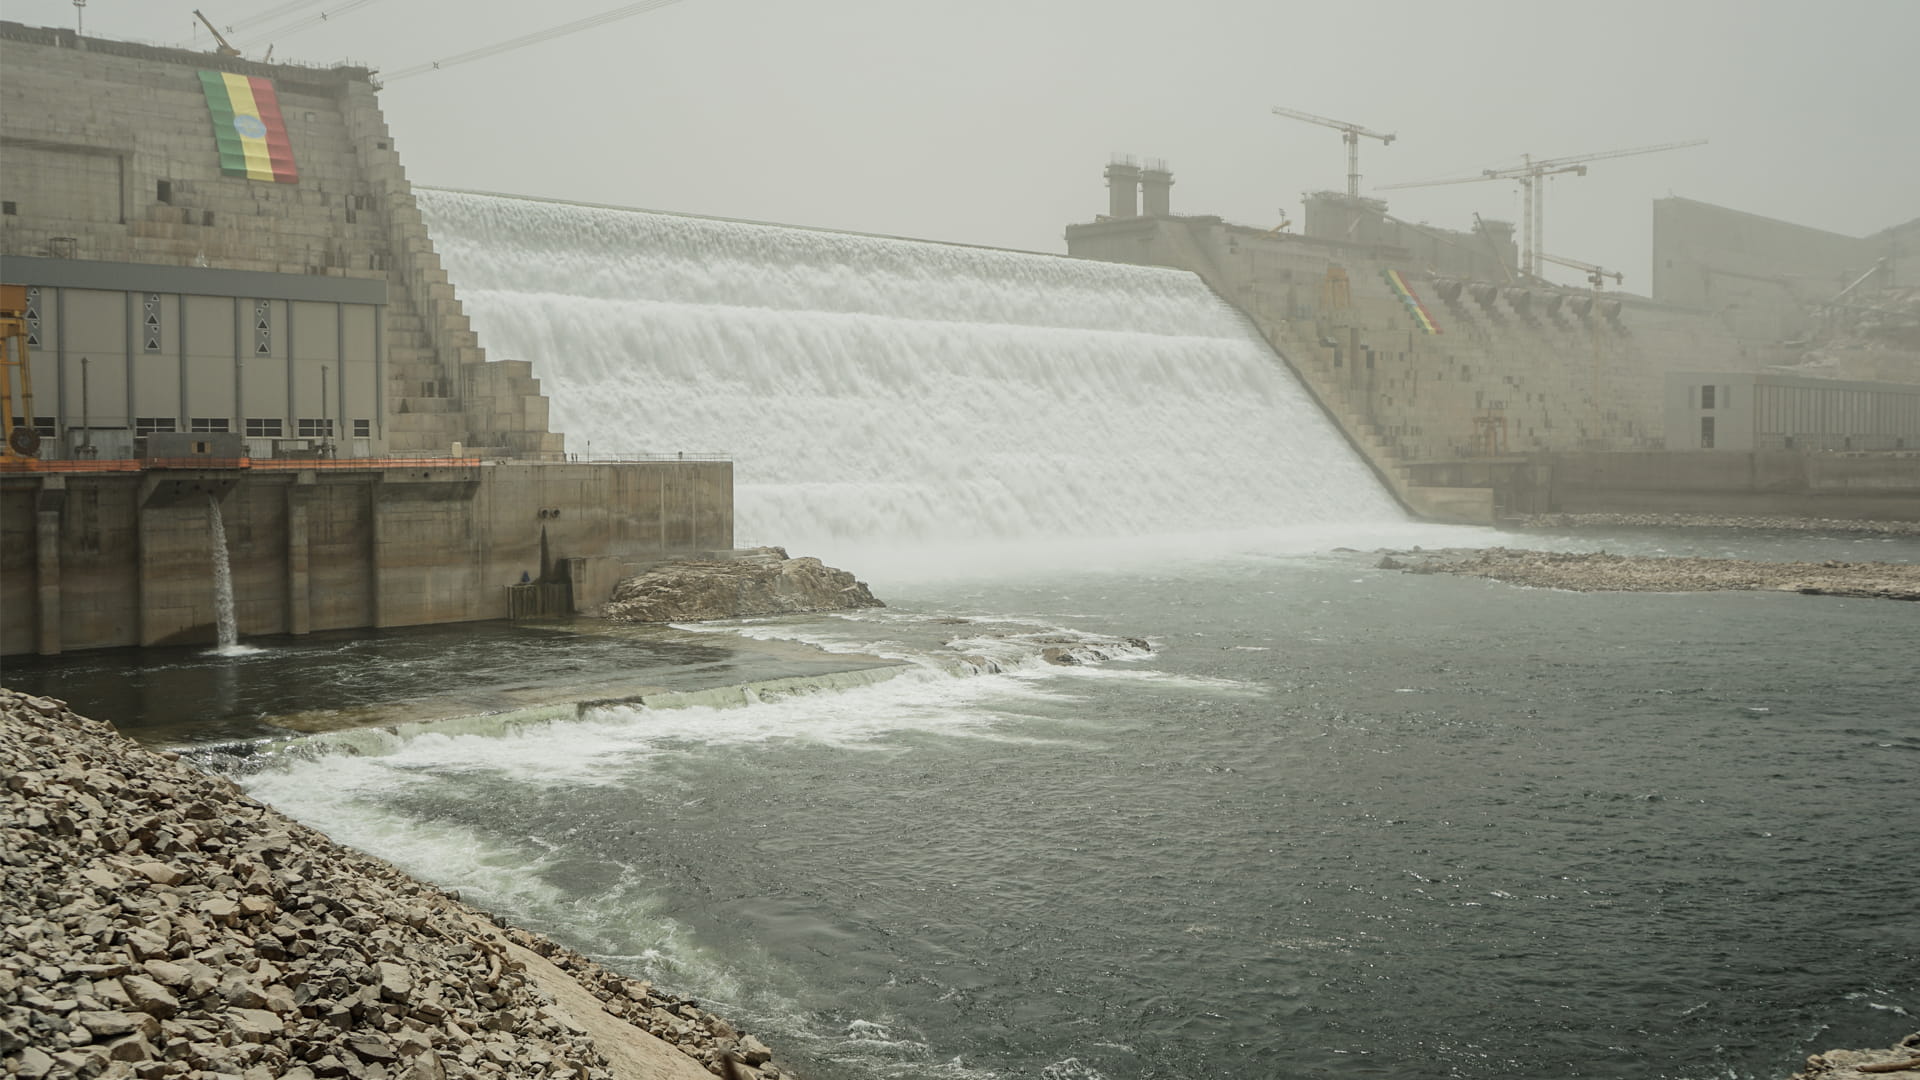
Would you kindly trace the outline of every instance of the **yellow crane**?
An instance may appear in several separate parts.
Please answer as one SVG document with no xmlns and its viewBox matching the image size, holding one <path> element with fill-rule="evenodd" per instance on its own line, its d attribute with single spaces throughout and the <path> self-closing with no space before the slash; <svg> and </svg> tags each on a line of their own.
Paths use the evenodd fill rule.
<svg viewBox="0 0 1920 1080">
<path fill-rule="evenodd" d="M 239 49 L 232 46 L 212 23 L 197 7 L 193 13 L 211 32 L 217 43 L 216 53 L 221 56 L 238 57 L 242 55 Z"/>
<path fill-rule="evenodd" d="M 4 427 L 4 444 L 0 448 L 0 460 L 30 460 L 36 457 L 41 441 L 35 425 L 30 360 L 28 351 L 27 288 L 23 285 L 0 285 L 0 427 Z M 16 423 L 14 417 L 14 369 L 19 371 L 21 409 L 24 413 L 23 423 Z"/>
<path fill-rule="evenodd" d="M 1348 193 L 1350 197 L 1359 198 L 1359 178 L 1358 149 L 1360 137 L 1380 139 L 1384 145 L 1391 144 L 1397 136 L 1375 132 L 1353 123 L 1340 121 L 1296 110 L 1275 106 L 1271 111 L 1276 115 L 1340 130 L 1348 150 Z"/>
<path fill-rule="evenodd" d="M 1708 140 L 1701 138 L 1670 143 L 1537 160 L 1528 155 L 1522 155 L 1522 165 L 1484 170 L 1480 175 L 1428 181 L 1407 182 L 1380 186 L 1375 190 L 1388 190 L 1512 179 L 1520 183 L 1523 192 L 1522 239 L 1521 250 L 1523 275 L 1540 276 L 1543 262 L 1548 261 L 1543 255 L 1545 177 L 1569 173 L 1585 176 L 1588 162 L 1666 151 L 1707 144 Z"/>
</svg>

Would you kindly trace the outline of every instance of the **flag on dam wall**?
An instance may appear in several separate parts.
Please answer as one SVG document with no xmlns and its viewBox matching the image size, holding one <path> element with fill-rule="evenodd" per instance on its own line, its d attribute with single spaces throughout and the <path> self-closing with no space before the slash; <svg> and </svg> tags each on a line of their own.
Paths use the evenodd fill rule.
<svg viewBox="0 0 1920 1080">
<path fill-rule="evenodd" d="M 1417 324 L 1428 334 L 1435 335 L 1443 333 L 1421 301 L 1397 270 L 1385 269 L 1382 273 L 1390 287 Z"/>
<path fill-rule="evenodd" d="M 223 175 L 280 183 L 296 183 L 299 178 L 276 94 L 270 79 L 204 70 L 198 72 L 211 116 Z"/>
</svg>

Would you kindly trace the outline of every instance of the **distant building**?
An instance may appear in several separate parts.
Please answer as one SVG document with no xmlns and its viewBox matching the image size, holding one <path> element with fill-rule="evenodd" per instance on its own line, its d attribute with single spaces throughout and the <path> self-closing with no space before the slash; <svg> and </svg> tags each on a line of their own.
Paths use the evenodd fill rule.
<svg viewBox="0 0 1920 1080">
<path fill-rule="evenodd" d="M 1920 449 L 1920 385 L 1864 382 L 1736 372 L 1679 372 L 1667 376 L 1666 448 L 1730 451 L 1887 451 Z"/>
<path fill-rule="evenodd" d="M 1920 285 L 1920 219 L 1864 237 L 1853 237 L 1684 198 L 1670 197 L 1653 202 L 1653 255 L 1652 298 L 1661 303 L 1717 313 L 1737 336 L 1749 341 L 1776 342 L 1802 338 L 1814 328 L 1816 308 L 1832 302 L 1851 286 L 1870 291 Z"/>
</svg>

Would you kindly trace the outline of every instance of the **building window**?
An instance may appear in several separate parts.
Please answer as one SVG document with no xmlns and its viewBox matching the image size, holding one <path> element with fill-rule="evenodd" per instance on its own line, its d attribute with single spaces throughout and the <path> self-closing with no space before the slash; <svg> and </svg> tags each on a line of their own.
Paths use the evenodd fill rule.
<svg viewBox="0 0 1920 1080">
<path fill-rule="evenodd" d="M 156 432 L 171 433 L 177 431 L 177 419 L 170 417 L 152 417 L 140 418 L 135 418 L 134 433 L 136 437 L 142 437 Z"/>
<path fill-rule="evenodd" d="M 55 426 L 55 418 L 50 416 L 40 416 L 32 418 L 33 423 L 29 426 L 27 417 L 15 416 L 12 421 L 14 427 L 31 427 L 36 433 L 45 438 L 52 438 L 57 434 Z"/>
<path fill-rule="evenodd" d="M 352 421 L 353 427 L 353 437 L 358 438 L 371 438 L 371 423 L 370 419 L 356 419 Z"/>
<path fill-rule="evenodd" d="M 283 421 L 278 418 L 247 418 L 245 422 L 245 436 L 250 437 L 266 437 L 277 438 L 283 436 Z"/>
<path fill-rule="evenodd" d="M 1701 448 L 1706 449 L 1714 448 L 1715 442 L 1715 418 L 1710 416 L 1701 417 Z"/>
<path fill-rule="evenodd" d="M 0 203 L 0 214 L 7 216 L 17 216 L 17 203 L 12 200 L 7 200 Z"/>
<path fill-rule="evenodd" d="M 1700 389 L 1700 409 L 1705 410 L 1713 410 L 1715 406 L 1716 387 L 1712 385 L 1703 385 Z"/>
<path fill-rule="evenodd" d="M 156 198 L 159 203 L 172 204 L 172 189 L 171 180 L 161 179 L 156 182 Z"/>
<path fill-rule="evenodd" d="M 202 214 L 202 219 L 201 224 L 205 227 L 210 227 L 214 225 L 215 218 L 214 211 L 210 210 L 205 210 Z"/>
<path fill-rule="evenodd" d="M 226 433 L 230 431 L 230 419 L 225 417 L 215 418 L 200 417 L 202 418 L 190 418 L 190 431 L 196 433 Z"/>
<path fill-rule="evenodd" d="M 334 433 L 334 426 L 331 418 L 322 419 L 302 418 L 297 420 L 297 436 L 304 438 L 331 438 Z"/>
</svg>

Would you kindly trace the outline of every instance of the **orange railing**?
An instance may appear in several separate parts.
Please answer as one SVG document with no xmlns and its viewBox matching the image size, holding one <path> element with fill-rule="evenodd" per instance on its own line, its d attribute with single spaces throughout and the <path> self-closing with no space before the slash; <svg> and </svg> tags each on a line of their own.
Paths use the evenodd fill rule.
<svg viewBox="0 0 1920 1080">
<path fill-rule="evenodd" d="M 270 471 L 424 469 L 479 466 L 483 460 L 476 457 L 398 457 L 305 459 L 283 458 L 227 458 L 186 457 L 182 458 L 42 460 L 34 459 L 0 459 L 0 473 L 64 474 L 128 473 L 149 470 L 172 470 L 181 469 Z"/>
</svg>

